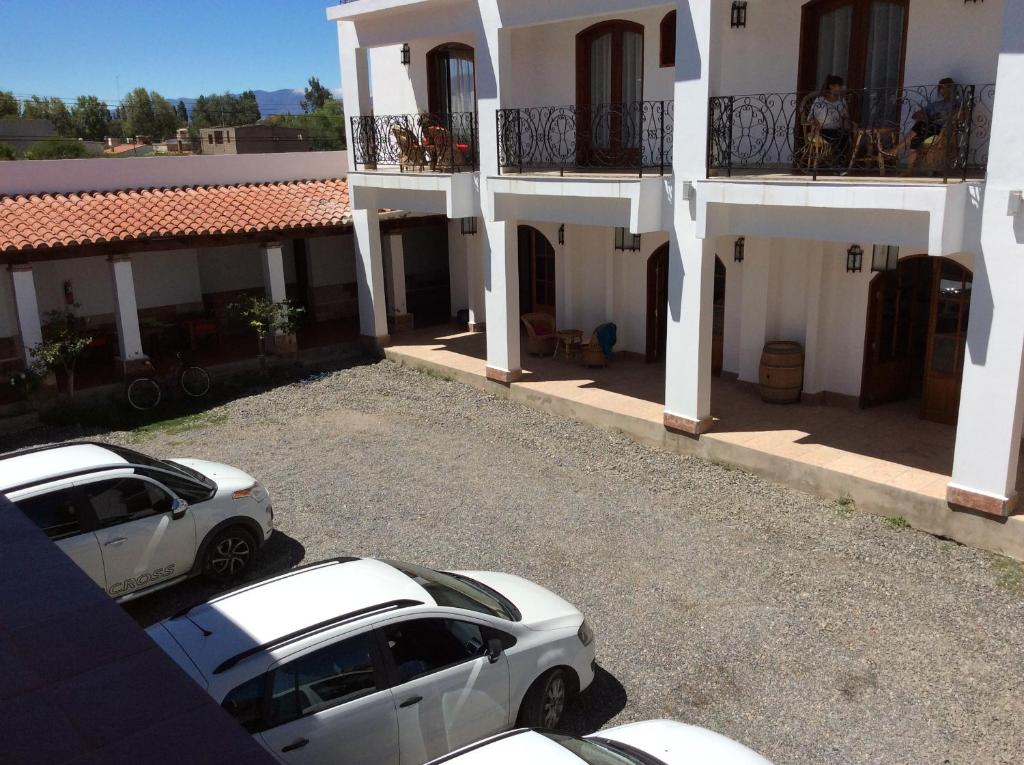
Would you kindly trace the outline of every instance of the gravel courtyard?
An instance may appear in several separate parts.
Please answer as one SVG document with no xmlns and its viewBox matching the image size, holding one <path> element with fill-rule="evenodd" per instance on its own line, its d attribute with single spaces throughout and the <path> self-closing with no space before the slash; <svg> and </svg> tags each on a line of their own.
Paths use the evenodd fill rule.
<svg viewBox="0 0 1024 765">
<path fill-rule="evenodd" d="M 581 607 L 597 633 L 602 674 L 566 722 L 578 732 L 638 719 L 669 717 L 707 726 L 750 745 L 778 763 L 1019 763 L 1024 761 L 1024 590 L 1017 564 L 896 525 L 726 467 L 647 449 L 620 435 L 553 417 L 385 361 L 347 369 L 230 402 L 181 432 L 100 434 L 155 455 L 204 457 L 237 465 L 259 477 L 272 492 L 279 532 L 267 547 L 253 576 L 269 575 L 301 562 L 346 554 L 394 557 L 441 567 L 498 569 L 537 580 Z M 208 585 L 195 581 L 126 606 L 143 625 L 214 593 Z M 82 434 L 48 431 L 32 436 L 45 441 Z"/>
</svg>

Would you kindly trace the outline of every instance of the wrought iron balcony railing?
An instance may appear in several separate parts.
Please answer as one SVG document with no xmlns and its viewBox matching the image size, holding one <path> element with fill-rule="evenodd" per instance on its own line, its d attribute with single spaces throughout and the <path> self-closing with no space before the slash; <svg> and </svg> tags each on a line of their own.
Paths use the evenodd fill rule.
<svg viewBox="0 0 1024 765">
<path fill-rule="evenodd" d="M 642 176 L 645 172 L 664 174 L 671 171 L 672 155 L 673 101 L 645 101 L 629 103 L 586 106 L 561 106 L 502 109 L 498 111 L 498 172 L 557 171 L 633 171 Z"/>
<path fill-rule="evenodd" d="M 895 175 L 963 179 L 983 176 L 986 167 L 994 85 L 944 85 L 847 91 L 832 100 L 819 93 L 774 93 L 710 98 L 707 167 L 709 176 L 738 172 L 806 174 L 816 178 L 820 175 Z"/>
<path fill-rule="evenodd" d="M 368 115 L 351 118 L 355 167 L 371 170 L 384 166 L 396 166 L 403 172 L 431 172 L 446 173 L 469 172 L 478 168 L 478 149 L 476 116 L 472 111 L 446 114 Z"/>
</svg>

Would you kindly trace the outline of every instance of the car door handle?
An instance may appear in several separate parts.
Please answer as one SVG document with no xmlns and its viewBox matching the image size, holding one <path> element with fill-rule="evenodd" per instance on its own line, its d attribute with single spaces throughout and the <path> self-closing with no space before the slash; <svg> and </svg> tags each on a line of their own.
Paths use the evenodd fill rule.
<svg viewBox="0 0 1024 765">
<path fill-rule="evenodd" d="M 104 543 L 104 546 L 114 546 L 123 544 L 127 541 L 127 537 L 117 537 L 110 539 Z"/>
<path fill-rule="evenodd" d="M 294 741 L 290 744 L 282 748 L 281 752 L 289 752 L 301 748 L 305 746 L 309 743 L 309 740 L 305 738 L 299 738 Z"/>
<path fill-rule="evenodd" d="M 423 700 L 421 696 L 413 696 L 401 702 L 399 705 L 400 708 L 404 708 L 412 706 L 418 703 Z"/>
</svg>

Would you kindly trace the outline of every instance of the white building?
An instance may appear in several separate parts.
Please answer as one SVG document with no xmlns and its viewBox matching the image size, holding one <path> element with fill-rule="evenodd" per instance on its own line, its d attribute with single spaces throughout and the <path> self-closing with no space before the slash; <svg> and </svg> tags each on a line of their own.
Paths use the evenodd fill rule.
<svg viewBox="0 0 1024 765">
<path fill-rule="evenodd" d="M 349 173 L 361 290 L 360 332 L 382 344 L 387 342 L 384 272 L 378 209 L 448 216 L 453 311 L 466 308 L 471 326 L 486 327 L 486 377 L 509 385 L 522 375 L 521 314 L 547 312 L 560 328 L 617 324 L 618 350 L 664 360 L 664 428 L 698 437 L 713 425 L 712 376 L 756 383 L 766 340 L 796 341 L 804 349 L 803 392 L 806 401 L 867 407 L 908 399 L 924 419 L 956 424 L 955 451 L 947 492 L 950 505 L 1000 517 L 1015 509 L 1020 442 L 1024 311 L 1016 310 L 1024 280 L 1024 139 L 1014 116 L 1024 105 L 1024 0 L 810 0 L 677 0 L 353 0 L 326 11 L 337 23 L 349 138 Z M 818 99 L 828 74 L 845 80 L 836 100 Z"/>
</svg>

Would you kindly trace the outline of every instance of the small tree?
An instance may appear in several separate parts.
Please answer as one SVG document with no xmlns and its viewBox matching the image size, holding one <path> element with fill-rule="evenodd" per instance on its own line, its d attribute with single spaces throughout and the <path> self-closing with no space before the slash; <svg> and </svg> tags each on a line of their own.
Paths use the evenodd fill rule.
<svg viewBox="0 0 1024 765">
<path fill-rule="evenodd" d="M 43 341 L 34 346 L 31 350 L 33 358 L 33 371 L 42 376 L 59 369 L 65 372 L 69 400 L 74 398 L 74 371 L 78 358 L 93 339 L 81 333 L 76 315 L 71 308 L 46 312 L 43 327 Z"/>
<path fill-rule="evenodd" d="M 265 340 L 270 333 L 294 334 L 301 316 L 304 312 L 303 308 L 294 306 L 289 299 L 275 302 L 261 296 L 248 296 L 238 303 L 233 303 L 228 306 L 229 313 L 243 320 L 257 335 L 258 356 L 262 368 L 265 364 Z"/>
</svg>

